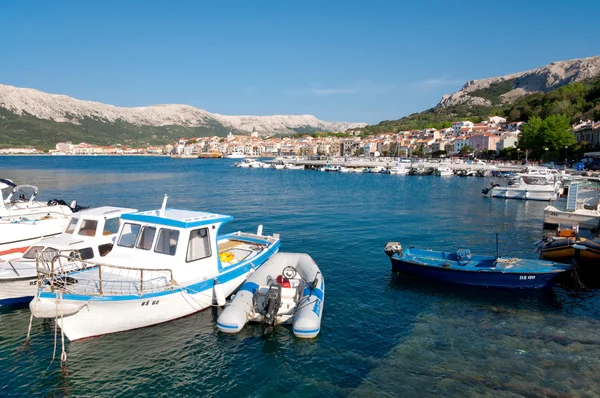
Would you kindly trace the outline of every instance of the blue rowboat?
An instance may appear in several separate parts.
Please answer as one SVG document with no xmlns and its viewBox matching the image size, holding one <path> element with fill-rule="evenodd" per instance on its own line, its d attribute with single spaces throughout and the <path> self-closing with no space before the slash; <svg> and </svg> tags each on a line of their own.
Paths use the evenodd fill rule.
<svg viewBox="0 0 600 398">
<path fill-rule="evenodd" d="M 442 252 L 410 248 L 404 250 L 399 242 L 389 242 L 385 247 L 385 252 L 391 258 L 393 272 L 404 272 L 438 281 L 457 284 L 498 288 L 537 289 L 550 286 L 555 283 L 558 277 L 573 269 L 573 265 L 557 263 L 550 261 L 502 257 L 472 255 L 468 249 L 460 249 L 455 252 Z"/>
</svg>

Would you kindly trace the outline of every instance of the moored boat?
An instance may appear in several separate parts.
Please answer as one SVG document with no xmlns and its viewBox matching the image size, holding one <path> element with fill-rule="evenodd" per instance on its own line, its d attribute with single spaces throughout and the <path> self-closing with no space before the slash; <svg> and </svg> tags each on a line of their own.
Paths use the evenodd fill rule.
<svg viewBox="0 0 600 398">
<path fill-rule="evenodd" d="M 273 326 L 281 324 L 292 324 L 295 336 L 302 338 L 315 338 L 319 333 L 323 309 L 325 286 L 323 277 L 318 267 L 312 258 L 308 254 L 285 253 L 277 253 L 268 260 L 250 276 L 218 318 L 217 327 L 222 333 L 236 333 L 242 330 L 247 322 L 259 322 L 269 326 Z"/>
<path fill-rule="evenodd" d="M 384 249 L 391 260 L 393 272 L 405 272 L 421 277 L 443 282 L 465 285 L 500 288 L 542 288 L 550 286 L 564 273 L 573 269 L 572 265 L 556 263 L 549 261 L 502 257 L 472 255 L 468 249 L 460 249 L 455 252 L 442 252 L 410 248 L 404 250 L 399 242 L 389 242 Z"/>
<path fill-rule="evenodd" d="M 30 245 L 46 237 L 56 236 L 64 230 L 73 212 L 80 209 L 74 201 L 70 206 L 61 200 L 52 199 L 47 202 L 43 202 L 36 200 L 38 193 L 38 187 L 31 185 L 16 185 L 11 180 L 0 179 L 0 259 L 7 260 L 20 257 Z"/>
<path fill-rule="evenodd" d="M 259 267 L 279 249 L 279 235 L 264 236 L 260 225 L 256 234 L 237 232 L 218 236 L 219 228 L 234 217 L 219 214 L 166 208 L 167 196 L 158 210 L 121 214 L 121 224 L 114 248 L 100 262 L 82 261 L 75 264 L 68 258 L 60 258 L 39 267 L 40 279 L 47 279 L 29 305 L 34 317 L 41 318 L 61 318 L 59 325 L 68 339 L 74 340 L 150 326 L 190 315 L 216 304 L 223 305 L 226 297 L 238 289 L 251 271 Z M 80 268 L 78 272 L 68 272 L 74 267 Z"/>
<path fill-rule="evenodd" d="M 0 305 L 10 305 L 31 301 L 38 287 L 37 256 L 41 256 L 50 263 L 58 253 L 73 255 L 83 260 L 97 260 L 105 256 L 113 248 L 113 241 L 119 229 L 121 214 L 137 211 L 134 209 L 105 206 L 75 213 L 71 219 L 69 225 L 63 233 L 58 236 L 45 239 L 35 243 L 25 252 L 21 258 L 0 263 Z"/>
<path fill-rule="evenodd" d="M 535 176 L 519 175 L 516 182 L 509 182 L 507 186 L 491 183 L 491 187 L 482 189 L 482 193 L 486 196 L 498 198 L 532 200 L 548 201 L 556 197 L 561 186 L 560 180 L 549 182 L 545 176 Z"/>
</svg>

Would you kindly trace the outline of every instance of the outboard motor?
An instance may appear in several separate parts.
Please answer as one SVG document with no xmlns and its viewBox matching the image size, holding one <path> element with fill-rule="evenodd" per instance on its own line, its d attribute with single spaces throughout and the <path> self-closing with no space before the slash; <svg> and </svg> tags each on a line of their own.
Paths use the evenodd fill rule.
<svg viewBox="0 0 600 398">
<path fill-rule="evenodd" d="M 281 305 L 281 286 L 277 284 L 272 284 L 270 286 L 265 299 L 265 306 L 263 310 L 264 321 L 267 325 L 272 326 L 275 324 L 276 316 L 278 312 Z"/>
<path fill-rule="evenodd" d="M 385 247 L 384 249 L 385 253 L 391 258 L 396 252 L 400 257 L 402 255 L 402 251 L 403 251 L 401 244 L 398 242 L 388 242 Z"/>
</svg>

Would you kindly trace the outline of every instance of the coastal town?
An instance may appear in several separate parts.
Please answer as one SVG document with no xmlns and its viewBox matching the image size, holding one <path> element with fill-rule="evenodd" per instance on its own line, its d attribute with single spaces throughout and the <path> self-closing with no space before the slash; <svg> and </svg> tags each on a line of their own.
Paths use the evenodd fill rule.
<svg viewBox="0 0 600 398">
<path fill-rule="evenodd" d="M 221 157 L 236 154 L 245 157 L 301 156 L 407 156 L 437 157 L 454 156 L 467 153 L 474 156 L 487 157 L 494 151 L 498 156 L 505 149 L 518 148 L 519 136 L 524 123 L 520 121 L 510 121 L 498 116 L 492 116 L 478 124 L 468 120 L 454 122 L 451 127 L 442 129 L 428 128 L 367 136 L 362 138 L 361 129 L 353 129 L 343 133 L 327 133 L 289 137 L 260 137 L 255 131 L 248 136 L 229 134 L 225 137 L 213 136 L 207 137 L 180 138 L 177 142 L 161 146 L 148 146 L 141 148 L 135 148 L 124 145 L 114 145 L 104 146 L 82 143 L 61 142 L 48 152 L 53 155 L 165 155 L 185 157 Z M 600 144 L 600 122 L 583 121 L 573 126 L 573 131 L 578 143 L 583 141 L 596 145 Z M 45 153 L 37 148 L 0 148 L 0 154 L 39 154 Z M 522 155 L 526 157 L 528 152 L 524 151 Z"/>
</svg>

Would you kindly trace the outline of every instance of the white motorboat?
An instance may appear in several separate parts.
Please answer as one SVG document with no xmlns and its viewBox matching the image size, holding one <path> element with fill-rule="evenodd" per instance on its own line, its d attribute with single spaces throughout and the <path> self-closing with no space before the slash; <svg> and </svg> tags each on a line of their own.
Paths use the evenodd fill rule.
<svg viewBox="0 0 600 398">
<path fill-rule="evenodd" d="M 440 163 L 438 167 L 435 171 L 435 175 L 440 176 L 450 176 L 454 175 L 454 172 L 449 163 Z"/>
<path fill-rule="evenodd" d="M 554 182 L 550 182 L 543 176 L 529 176 L 519 174 L 516 182 L 512 181 L 506 186 L 502 186 L 492 183 L 491 187 L 482 189 L 482 193 L 487 196 L 498 198 L 514 199 L 533 200 L 548 201 L 556 197 L 562 185 L 556 178 Z"/>
<path fill-rule="evenodd" d="M 325 172 L 339 172 L 340 170 L 340 166 L 331 165 L 327 165 L 322 167 L 318 170 Z"/>
<path fill-rule="evenodd" d="M 263 323 L 269 327 L 282 324 L 292 324 L 295 336 L 301 338 L 313 338 L 317 336 L 320 330 L 325 291 L 324 278 L 315 262 L 308 254 L 279 253 L 273 256 L 251 275 L 236 294 L 231 303 L 226 307 L 217 320 L 217 328 L 224 333 L 236 333 L 242 330 L 247 322 L 258 322 Z"/>
<path fill-rule="evenodd" d="M 121 214 L 121 224 L 114 248 L 100 262 L 82 261 L 75 264 L 68 258 L 61 258 L 38 268 L 42 278 L 48 280 L 38 291 L 29 306 L 35 318 L 54 318 L 65 335 L 71 341 L 89 337 L 130 330 L 166 322 L 192 314 L 216 304 L 225 305 L 225 299 L 239 288 L 253 270 L 257 269 L 279 249 L 279 235 L 264 236 L 260 225 L 256 234 L 237 232 L 219 236 L 218 231 L 223 224 L 232 220 L 232 216 L 196 211 L 166 209 L 167 196 L 158 210 Z M 73 266 L 82 270 L 76 272 L 68 272 Z"/>
<path fill-rule="evenodd" d="M 580 229 L 595 230 L 600 227 L 600 192 L 596 189 L 589 189 L 579 188 L 579 184 L 572 184 L 563 189 L 568 190 L 566 199 L 560 198 L 544 208 L 544 224 L 551 227 L 563 224 L 570 225 L 579 225 Z"/>
<path fill-rule="evenodd" d="M 243 152 L 239 151 L 234 151 L 222 157 L 225 157 L 223 158 L 236 159 L 241 159 L 245 158 L 245 154 Z"/>
<path fill-rule="evenodd" d="M 11 180 L 0 179 L 0 194 L 1 198 L 0 205 L 0 259 L 6 260 L 20 257 L 31 244 L 44 238 L 58 235 L 64 230 L 74 210 L 78 209 L 74 201 L 69 207 L 64 201 L 53 199 L 46 202 L 42 202 L 35 199 L 38 194 L 38 188 L 32 185 L 15 185 Z"/>
<path fill-rule="evenodd" d="M 41 255 L 50 263 L 60 253 L 75 256 L 84 260 L 97 260 L 109 253 L 113 246 L 113 241 L 119 229 L 120 223 L 120 215 L 136 211 L 135 209 L 106 206 L 97 208 L 85 210 L 74 214 L 69 225 L 63 233 L 58 236 L 41 240 L 32 246 L 18 259 L 0 263 L 0 305 L 16 304 L 30 301 L 34 296 L 38 286 L 37 261 L 37 256 Z"/>
<path fill-rule="evenodd" d="M 405 165 L 405 163 L 399 161 L 396 165 L 389 168 L 389 174 L 401 175 L 405 175 L 407 174 L 409 170 L 408 169 Z"/>
<path fill-rule="evenodd" d="M 236 167 L 243 168 L 262 168 L 264 163 L 259 161 L 255 159 L 244 158 L 241 162 L 237 162 L 233 165 Z"/>
<path fill-rule="evenodd" d="M 287 170 L 303 170 L 305 169 L 304 165 L 290 164 L 292 163 L 285 162 L 285 167 L 283 167 Z"/>
</svg>

